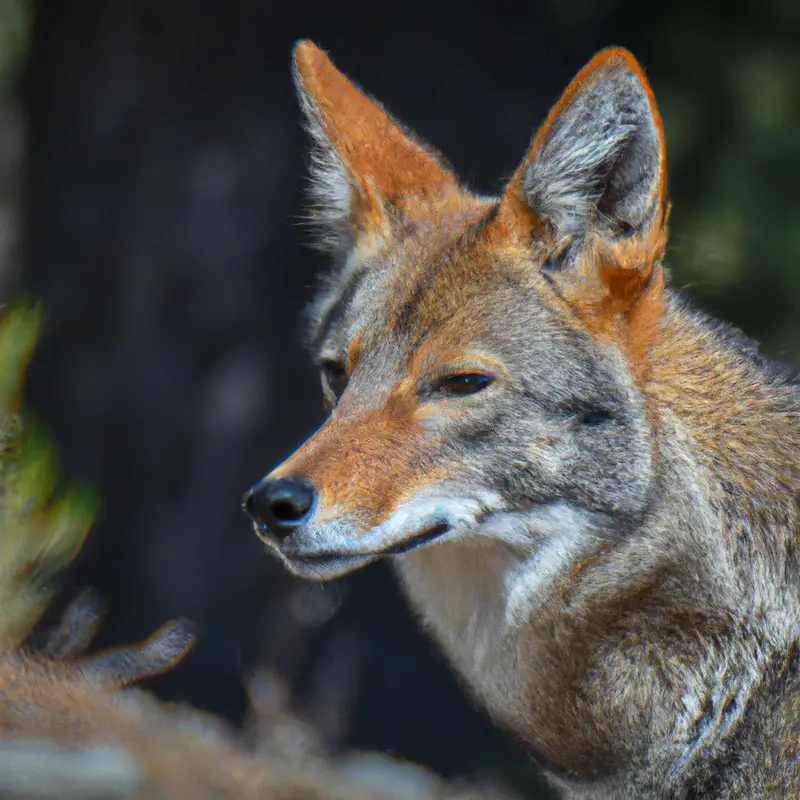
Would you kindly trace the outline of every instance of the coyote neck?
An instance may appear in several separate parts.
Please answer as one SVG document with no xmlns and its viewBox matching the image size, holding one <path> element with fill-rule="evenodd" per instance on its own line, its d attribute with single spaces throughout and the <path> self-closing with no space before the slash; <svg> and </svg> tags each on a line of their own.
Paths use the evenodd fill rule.
<svg viewBox="0 0 800 800">
<path fill-rule="evenodd" d="M 685 308 L 673 296 L 668 304 L 663 323 L 661 340 L 654 350 L 646 393 L 656 414 L 670 414 L 690 439 L 684 445 L 695 460 L 708 470 L 711 481 L 725 494 L 724 511 L 734 525 L 746 521 L 749 527 L 783 525 L 791 540 L 787 545 L 796 545 L 798 499 L 800 487 L 800 385 L 789 380 L 789 375 L 759 356 L 753 343 L 726 327 Z M 668 454 L 679 455 L 677 446 L 668 449 Z"/>
<path fill-rule="evenodd" d="M 563 537 L 547 562 L 550 578 L 541 580 L 541 559 L 525 559 L 501 544 L 447 543 L 407 554 L 395 562 L 409 600 L 457 670 L 496 719 L 529 743 L 535 754 L 559 773 L 582 778 L 562 784 L 570 796 L 661 797 L 724 772 L 716 761 L 748 758 L 730 751 L 732 743 L 769 724 L 766 714 L 788 726 L 787 706 L 769 706 L 769 697 L 787 696 L 786 680 L 799 691 L 795 644 L 800 638 L 800 583 L 797 554 L 800 420 L 798 388 L 763 364 L 732 333 L 716 329 L 672 300 L 645 389 L 653 418 L 656 471 L 652 506 L 639 526 L 592 553 L 589 533 Z M 527 607 L 518 603 L 519 587 L 533 587 Z"/>
</svg>

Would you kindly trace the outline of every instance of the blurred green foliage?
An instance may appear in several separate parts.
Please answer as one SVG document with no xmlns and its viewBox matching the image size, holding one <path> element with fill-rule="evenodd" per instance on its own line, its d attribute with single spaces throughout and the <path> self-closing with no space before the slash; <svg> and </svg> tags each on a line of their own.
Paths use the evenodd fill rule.
<svg viewBox="0 0 800 800">
<path fill-rule="evenodd" d="M 25 51 L 27 44 L 31 5 L 30 0 L 0 0 L 0 89 L 4 89 L 7 81 L 13 77 Z"/>
<path fill-rule="evenodd" d="M 762 0 L 758 4 L 730 2 L 698 3 L 688 0 L 646 4 L 625 0 L 546 0 L 549 11 L 565 38 L 592 36 L 596 46 L 624 45 L 641 59 L 652 83 L 665 125 L 673 212 L 668 260 L 676 286 L 685 288 L 699 306 L 743 329 L 761 342 L 766 353 L 800 367 L 800 172 L 800 2 L 796 0 Z"/>
<path fill-rule="evenodd" d="M 800 367 L 800 155 L 800 3 L 790 0 L 763 0 L 758 7 L 680 2 L 661 6 L 648 29 L 648 68 L 666 127 L 671 197 L 674 205 L 669 260 L 677 286 L 685 286 L 703 308 L 744 328 L 748 334 L 762 341 L 767 353 Z"/>
<path fill-rule="evenodd" d="M 22 302 L 4 310 L 0 322 L 0 649 L 14 648 L 25 638 L 43 611 L 50 596 L 53 578 L 78 552 L 93 520 L 96 502 L 93 493 L 80 487 L 58 492 L 57 487 L 57 458 L 47 436 L 20 407 L 20 396 L 26 368 L 34 349 L 41 324 L 41 312 L 38 307 Z"/>
</svg>

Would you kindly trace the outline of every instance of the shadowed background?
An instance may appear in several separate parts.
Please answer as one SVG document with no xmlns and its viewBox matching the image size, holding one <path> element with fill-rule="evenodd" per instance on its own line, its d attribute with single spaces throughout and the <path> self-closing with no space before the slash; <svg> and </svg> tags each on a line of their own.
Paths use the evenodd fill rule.
<svg viewBox="0 0 800 800">
<path fill-rule="evenodd" d="M 190 616 L 203 630 L 201 645 L 176 671 L 151 683 L 155 691 L 240 720 L 247 709 L 247 684 L 313 724 L 328 747 L 388 750 L 450 774 L 492 773 L 525 783 L 530 765 L 465 697 L 404 606 L 387 566 L 380 564 L 328 586 L 297 583 L 265 555 L 238 506 L 243 491 L 298 444 L 323 419 L 318 381 L 299 343 L 300 314 L 324 260 L 303 246 L 302 211 L 306 147 L 290 79 L 290 49 L 296 38 L 310 37 L 330 52 L 338 66 L 447 156 L 467 184 L 480 192 L 497 192 L 520 160 L 535 128 L 575 72 L 600 48 L 614 43 L 632 49 L 648 71 L 666 124 L 673 210 L 670 259 L 674 280 L 708 309 L 762 340 L 766 353 L 800 365 L 800 6 L 793 0 L 766 0 L 753 4 L 640 3 L 627 0 L 543 0 L 526 4 L 334 3 L 251 0 L 4 0 L 0 10 L 0 279 L 4 300 L 21 290 L 42 298 L 48 323 L 29 377 L 27 401 L 59 443 L 65 477 L 98 486 L 103 504 L 98 524 L 68 575 L 64 598 L 76 587 L 95 586 L 110 609 L 100 646 L 139 639 L 171 616 Z"/>
</svg>

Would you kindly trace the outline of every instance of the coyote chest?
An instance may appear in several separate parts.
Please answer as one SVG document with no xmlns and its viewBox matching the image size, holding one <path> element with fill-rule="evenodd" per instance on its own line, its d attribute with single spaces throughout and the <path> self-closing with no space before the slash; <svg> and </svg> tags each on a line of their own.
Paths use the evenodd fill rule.
<svg viewBox="0 0 800 800">
<path fill-rule="evenodd" d="M 479 698 L 505 722 L 511 724 L 522 715 L 526 704 L 526 692 L 521 677 L 522 642 L 525 623 L 516 622 L 510 606 L 512 590 L 519 567 L 519 559 L 507 550 L 496 552 L 488 548 L 463 547 L 451 544 L 410 553 L 397 559 L 397 571 L 411 603 L 434 635 L 448 657 Z"/>
</svg>

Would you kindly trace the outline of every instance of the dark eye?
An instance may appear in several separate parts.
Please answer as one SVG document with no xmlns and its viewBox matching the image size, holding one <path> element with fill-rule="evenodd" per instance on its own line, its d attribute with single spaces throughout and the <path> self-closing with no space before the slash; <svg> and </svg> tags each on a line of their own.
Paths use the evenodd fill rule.
<svg viewBox="0 0 800 800">
<path fill-rule="evenodd" d="M 590 426 L 597 426 L 609 421 L 613 418 L 609 411 L 602 409 L 590 409 L 583 412 L 580 416 L 580 420 L 582 424 Z"/>
<path fill-rule="evenodd" d="M 327 361 L 321 364 L 320 368 L 323 381 L 323 388 L 326 394 L 332 396 L 330 400 L 338 400 L 345 389 L 348 381 L 348 377 L 347 372 L 343 366 L 337 362 Z"/>
<path fill-rule="evenodd" d="M 461 374 L 444 377 L 438 380 L 435 385 L 437 391 L 445 395 L 460 396 L 474 394 L 484 389 L 490 385 L 492 381 L 491 377 L 481 374 Z"/>
</svg>

